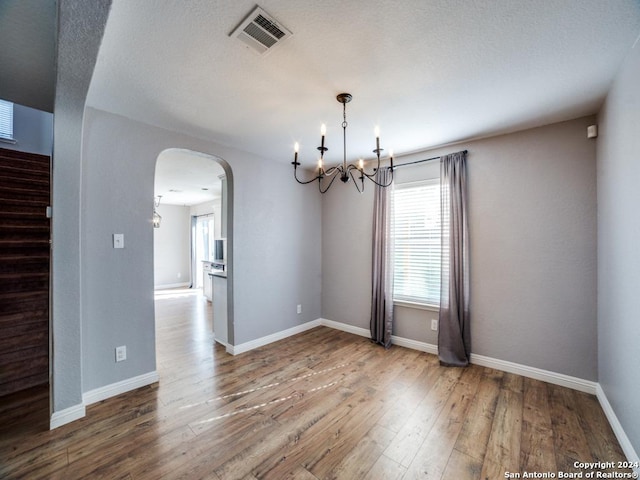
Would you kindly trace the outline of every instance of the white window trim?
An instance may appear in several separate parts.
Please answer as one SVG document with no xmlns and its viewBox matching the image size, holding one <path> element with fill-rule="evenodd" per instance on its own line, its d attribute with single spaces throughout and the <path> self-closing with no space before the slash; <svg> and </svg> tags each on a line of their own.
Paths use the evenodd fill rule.
<svg viewBox="0 0 640 480">
<path fill-rule="evenodd" d="M 439 306 L 430 304 L 414 302 L 410 302 L 402 300 L 394 300 L 393 302 L 394 306 L 398 306 L 417 309 L 430 311 L 439 312 L 440 310 Z"/>
</svg>

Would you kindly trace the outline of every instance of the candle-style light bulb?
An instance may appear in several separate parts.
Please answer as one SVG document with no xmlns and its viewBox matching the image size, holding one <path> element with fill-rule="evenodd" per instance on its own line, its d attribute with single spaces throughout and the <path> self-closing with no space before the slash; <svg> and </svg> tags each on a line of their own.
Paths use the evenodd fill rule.
<svg viewBox="0 0 640 480">
<path fill-rule="evenodd" d="M 363 159 L 359 159 L 359 167 L 360 171 L 363 171 Z"/>
<path fill-rule="evenodd" d="M 379 143 L 380 130 L 378 126 L 376 126 L 374 130 L 374 131 L 376 138 L 376 151 L 375 151 L 379 159 L 380 153 L 380 141 Z"/>
<path fill-rule="evenodd" d="M 318 168 L 320 172 L 322 171 L 323 167 L 323 162 L 321 158 L 319 159 L 318 160 Z"/>
<path fill-rule="evenodd" d="M 323 124 L 321 126 L 321 145 L 320 149 L 321 153 L 321 157 L 322 157 L 324 153 L 324 149 L 326 130 L 326 126 L 327 125 Z"/>
<path fill-rule="evenodd" d="M 379 126 L 375 126 L 374 131 L 374 135 L 375 133 L 376 138 L 379 138 L 380 134 L 380 130 Z"/>
<path fill-rule="evenodd" d="M 296 154 L 299 152 L 299 143 L 297 142 L 295 142 L 294 146 L 294 150 Z"/>
<path fill-rule="evenodd" d="M 390 166 L 393 171 L 393 150 L 391 150 L 389 151 L 390 159 Z"/>
</svg>

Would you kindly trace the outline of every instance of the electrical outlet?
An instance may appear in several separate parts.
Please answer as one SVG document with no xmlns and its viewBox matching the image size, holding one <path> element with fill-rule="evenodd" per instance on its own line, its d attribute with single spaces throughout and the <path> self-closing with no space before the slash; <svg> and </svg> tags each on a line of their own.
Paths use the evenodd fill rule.
<svg viewBox="0 0 640 480">
<path fill-rule="evenodd" d="M 438 320 L 436 319 L 432 319 L 431 322 L 431 330 L 436 331 L 438 330 Z"/>
<path fill-rule="evenodd" d="M 118 346 L 120 347 L 116 347 L 115 352 L 116 362 L 120 362 L 126 360 L 127 357 L 126 346 Z"/>
<path fill-rule="evenodd" d="M 297 314 L 301 314 L 302 312 L 302 306 L 303 305 L 299 304 L 297 306 Z"/>
</svg>

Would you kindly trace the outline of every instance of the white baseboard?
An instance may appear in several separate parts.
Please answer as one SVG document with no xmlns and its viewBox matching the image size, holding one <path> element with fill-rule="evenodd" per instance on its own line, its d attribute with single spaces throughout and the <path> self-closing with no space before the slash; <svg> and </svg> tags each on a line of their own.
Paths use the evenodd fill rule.
<svg viewBox="0 0 640 480">
<path fill-rule="evenodd" d="M 393 335 L 392 338 L 392 344 L 437 355 L 437 346 L 423 342 L 413 340 Z M 322 318 L 320 320 L 320 324 L 327 327 L 369 338 L 370 336 L 370 330 Z"/>
<path fill-rule="evenodd" d="M 83 394 L 83 401 L 84 405 L 90 405 L 98 402 L 136 389 L 145 386 L 158 382 L 160 378 L 156 370 L 148 373 L 131 378 L 89 391 Z"/>
<path fill-rule="evenodd" d="M 582 379 L 563 374 L 524 365 L 471 353 L 471 363 L 482 366 L 516 374 L 579 391 L 595 395 L 596 391 L 597 383 L 592 381 Z"/>
<path fill-rule="evenodd" d="M 421 351 L 435 355 L 438 355 L 438 349 L 436 345 L 431 344 L 424 342 L 414 340 L 396 336 L 392 336 L 392 344 L 412 349 Z"/>
<path fill-rule="evenodd" d="M 638 454 L 635 450 L 624 430 L 607 398 L 605 393 L 600 384 L 597 384 L 596 391 L 596 395 L 614 433 L 619 442 L 628 461 L 636 464 L 640 463 L 640 458 Z M 635 469 L 634 471 L 640 474 L 640 469 Z"/>
<path fill-rule="evenodd" d="M 83 418 L 86 414 L 86 409 L 84 404 L 78 404 L 60 411 L 53 412 L 50 419 L 50 430 L 57 428 L 76 420 Z"/>
<path fill-rule="evenodd" d="M 331 320 L 320 318 L 318 320 L 320 325 L 350 333 L 361 336 L 366 337 L 370 337 L 370 331 L 367 329 Z"/>
<path fill-rule="evenodd" d="M 244 343 L 237 345 L 227 345 L 227 352 L 233 355 L 241 354 L 254 349 L 306 331 L 316 327 L 320 326 L 320 320 L 315 320 L 279 332 Z"/>
<path fill-rule="evenodd" d="M 597 383 L 566 375 L 493 358 L 475 354 L 471 354 L 471 363 L 507 372 L 512 373 L 581 391 L 592 394 L 596 394 L 596 389 Z M 437 345 L 396 336 L 392 336 L 392 344 L 437 355 L 438 352 Z M 362 336 L 369 337 L 371 333 L 366 329 L 322 318 L 319 324 L 332 328 Z"/>
</svg>

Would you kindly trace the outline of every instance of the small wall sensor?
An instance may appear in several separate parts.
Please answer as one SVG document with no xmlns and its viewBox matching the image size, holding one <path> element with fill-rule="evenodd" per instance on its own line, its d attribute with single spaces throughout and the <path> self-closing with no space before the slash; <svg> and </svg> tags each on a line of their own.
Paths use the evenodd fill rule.
<svg viewBox="0 0 640 480">
<path fill-rule="evenodd" d="M 587 138 L 596 138 L 598 134 L 597 131 L 597 125 L 589 125 L 587 129 Z"/>
</svg>

